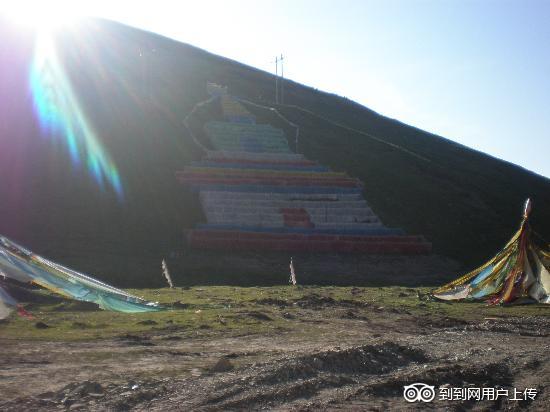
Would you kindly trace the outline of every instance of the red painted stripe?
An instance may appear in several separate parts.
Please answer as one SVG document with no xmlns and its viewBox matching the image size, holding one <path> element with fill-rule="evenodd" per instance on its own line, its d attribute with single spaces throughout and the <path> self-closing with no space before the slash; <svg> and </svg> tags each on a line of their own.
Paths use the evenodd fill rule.
<svg viewBox="0 0 550 412">
<path fill-rule="evenodd" d="M 213 238 L 209 239 L 191 239 L 191 246 L 197 248 L 235 250 L 260 250 L 283 251 L 331 252 L 354 253 L 387 254 L 421 254 L 430 253 L 432 244 L 426 243 L 371 243 L 367 242 L 321 241 L 285 240 L 287 241 L 240 239 L 220 239 Z"/>
</svg>

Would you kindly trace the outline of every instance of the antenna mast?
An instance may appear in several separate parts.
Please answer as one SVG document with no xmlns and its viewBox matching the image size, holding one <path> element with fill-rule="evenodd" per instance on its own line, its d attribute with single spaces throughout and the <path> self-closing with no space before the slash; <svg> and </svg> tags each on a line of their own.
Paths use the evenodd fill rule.
<svg viewBox="0 0 550 412">
<path fill-rule="evenodd" d="M 281 104 L 284 104 L 284 79 L 283 62 L 284 56 L 281 54 L 280 58 L 281 66 L 281 75 L 280 88 L 281 88 L 280 92 L 280 96 Z"/>
<path fill-rule="evenodd" d="M 276 69 L 275 84 L 275 101 L 277 105 L 279 100 L 278 97 L 278 58 L 276 55 L 275 60 Z"/>
</svg>

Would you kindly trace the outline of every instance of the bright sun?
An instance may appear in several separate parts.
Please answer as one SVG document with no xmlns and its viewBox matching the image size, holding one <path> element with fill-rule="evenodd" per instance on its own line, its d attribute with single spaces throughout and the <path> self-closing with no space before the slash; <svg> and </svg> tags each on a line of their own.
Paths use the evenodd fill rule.
<svg viewBox="0 0 550 412">
<path fill-rule="evenodd" d="M 44 1 L 18 0 L 2 2 L 2 13 L 15 23 L 26 28 L 38 30 L 54 30 L 70 24 L 78 17 L 78 13 L 74 3 L 70 1 Z"/>
</svg>

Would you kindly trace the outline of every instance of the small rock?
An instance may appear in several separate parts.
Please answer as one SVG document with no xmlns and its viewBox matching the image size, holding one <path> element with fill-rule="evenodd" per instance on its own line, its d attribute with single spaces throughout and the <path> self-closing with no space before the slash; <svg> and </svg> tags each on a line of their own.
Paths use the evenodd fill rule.
<svg viewBox="0 0 550 412">
<path fill-rule="evenodd" d="M 75 400 L 68 397 L 66 397 L 62 399 L 60 403 L 64 405 L 69 406 L 76 402 L 75 401 Z"/>
<path fill-rule="evenodd" d="M 50 400 L 55 398 L 57 394 L 58 393 L 51 391 L 46 392 L 42 393 L 39 395 L 41 399 L 46 400 Z"/>
<path fill-rule="evenodd" d="M 144 320 L 137 322 L 137 324 L 142 325 L 157 325 L 158 323 L 156 321 L 149 319 L 145 320 Z"/>
<path fill-rule="evenodd" d="M 357 318 L 357 314 L 352 310 L 350 309 L 344 313 L 343 317 L 349 319 L 355 319 Z"/>
<path fill-rule="evenodd" d="M 182 340 L 183 338 L 180 336 L 174 335 L 170 335 L 172 336 L 168 336 L 161 338 L 164 340 L 174 341 L 178 340 Z"/>
<path fill-rule="evenodd" d="M 79 397 L 86 396 L 90 394 L 103 394 L 104 392 L 102 385 L 97 382 L 89 381 L 84 381 L 69 392 L 69 396 L 75 396 Z"/>
<path fill-rule="evenodd" d="M 103 397 L 106 395 L 102 393 L 90 393 L 89 395 L 92 397 L 98 398 Z"/>
<path fill-rule="evenodd" d="M 318 358 L 314 358 L 313 360 L 313 364 L 315 368 L 320 369 L 324 368 L 323 367 L 323 362 Z"/>
<path fill-rule="evenodd" d="M 186 309 L 190 307 L 190 304 L 182 302 L 183 301 L 177 301 L 172 304 L 172 306 L 175 308 L 182 309 Z"/>
<path fill-rule="evenodd" d="M 268 321 L 272 321 L 273 319 L 268 315 L 264 313 L 256 311 L 253 311 L 246 314 L 248 316 L 254 318 L 258 320 Z"/>
<path fill-rule="evenodd" d="M 211 373 L 212 372 L 226 372 L 234 369 L 234 365 L 227 359 L 226 358 L 222 358 L 218 360 L 218 361 L 215 365 L 210 368 Z"/>
<path fill-rule="evenodd" d="M 35 327 L 39 329 L 45 329 L 51 327 L 45 323 L 41 321 L 40 321 L 36 323 L 35 322 Z"/>
</svg>

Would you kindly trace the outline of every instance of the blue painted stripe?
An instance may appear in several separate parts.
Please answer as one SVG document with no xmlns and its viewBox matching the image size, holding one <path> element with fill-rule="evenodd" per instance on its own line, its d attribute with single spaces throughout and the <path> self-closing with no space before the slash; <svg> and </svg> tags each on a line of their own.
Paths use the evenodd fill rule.
<svg viewBox="0 0 550 412">
<path fill-rule="evenodd" d="M 199 167 L 231 168 L 242 169 L 259 169 L 270 170 L 293 171 L 327 172 L 330 172 L 330 168 L 323 166 L 292 166 L 273 164 L 269 164 L 267 161 L 266 164 L 240 163 L 226 163 L 207 161 L 193 161 L 190 166 Z"/>
</svg>

